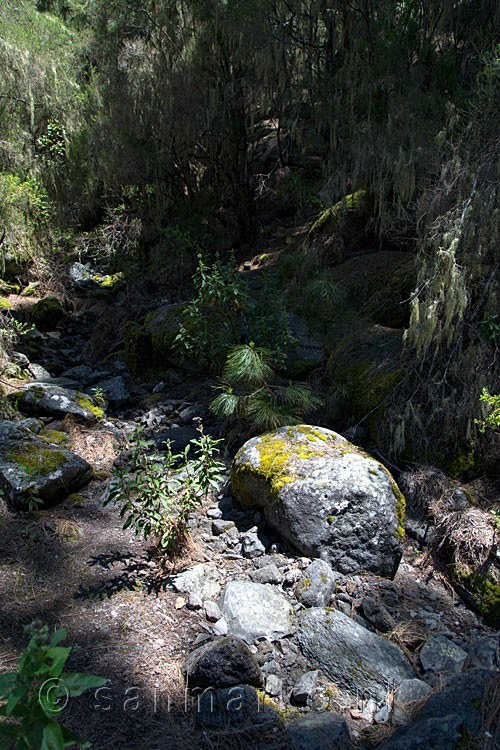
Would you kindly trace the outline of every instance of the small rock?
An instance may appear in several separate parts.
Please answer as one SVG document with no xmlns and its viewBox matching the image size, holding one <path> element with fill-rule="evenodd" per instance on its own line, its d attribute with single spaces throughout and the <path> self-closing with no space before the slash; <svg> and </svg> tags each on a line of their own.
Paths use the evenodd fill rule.
<svg viewBox="0 0 500 750">
<path fill-rule="evenodd" d="M 443 677 L 446 678 L 460 673 L 463 669 L 468 657 L 466 652 L 443 635 L 439 634 L 432 634 L 423 646 L 420 652 L 420 661 L 425 674 L 425 679 L 435 685 L 441 683 Z"/>
<path fill-rule="evenodd" d="M 228 625 L 227 621 L 225 617 L 221 617 L 220 619 L 215 622 L 212 629 L 215 635 L 222 636 L 226 636 L 228 633 Z"/>
<path fill-rule="evenodd" d="M 316 559 L 305 569 L 302 577 L 295 589 L 295 594 L 298 600 L 307 607 L 319 607 L 329 605 L 331 600 L 336 580 L 336 575 L 328 564 L 324 560 Z"/>
<path fill-rule="evenodd" d="M 190 568 L 175 576 L 172 580 L 172 584 L 176 590 L 185 593 L 196 595 L 203 601 L 214 597 L 218 595 L 220 591 L 220 584 L 219 586 L 220 575 L 216 565 L 201 563 Z"/>
<path fill-rule="evenodd" d="M 289 743 L 289 750 L 331 750 L 331 748 L 346 746 L 350 739 L 348 727 L 343 717 L 332 712 L 311 712 L 290 723 L 288 727 Z"/>
<path fill-rule="evenodd" d="M 206 514 L 208 518 L 213 519 L 219 519 L 221 518 L 223 514 L 221 509 L 217 506 L 214 506 L 208 509 Z"/>
<path fill-rule="evenodd" d="M 273 586 L 243 581 L 232 581 L 226 585 L 219 604 L 228 624 L 229 632 L 249 642 L 265 637 L 272 641 L 294 632 L 290 602 L 278 591 Z"/>
<path fill-rule="evenodd" d="M 320 672 L 319 670 L 313 670 L 303 674 L 296 682 L 292 691 L 292 699 L 295 704 L 301 706 L 305 706 L 310 699 L 311 699 L 317 684 L 317 682 Z"/>
<path fill-rule="evenodd" d="M 362 613 L 368 622 L 379 631 L 384 633 L 389 632 L 395 627 L 395 621 L 388 611 L 385 606 L 371 597 L 367 596 L 362 598 L 361 605 Z"/>
<path fill-rule="evenodd" d="M 269 541 L 263 534 L 249 532 L 244 535 L 242 542 L 242 553 L 244 557 L 251 559 L 265 554 L 267 545 L 268 545 Z"/>
<path fill-rule="evenodd" d="M 283 688 L 283 681 L 277 675 L 273 674 L 269 674 L 266 679 L 265 686 L 265 691 L 271 696 L 280 696 Z"/>
<path fill-rule="evenodd" d="M 279 714 L 267 706 L 262 706 L 258 694 L 253 688 L 246 685 L 241 685 L 214 691 L 205 691 L 197 700 L 197 709 L 195 713 L 195 726 L 216 731 L 227 731 L 227 728 L 235 728 L 243 726 L 258 727 L 278 727 L 280 723 Z"/>
<path fill-rule="evenodd" d="M 253 582 L 264 584 L 277 584 L 281 583 L 283 576 L 275 564 L 271 564 L 250 572 L 250 577 Z"/>
<path fill-rule="evenodd" d="M 234 522 L 221 519 L 215 519 L 212 521 L 211 528 L 212 534 L 215 536 L 219 536 L 224 533 L 235 527 Z"/>
<path fill-rule="evenodd" d="M 233 636 L 227 636 L 209 642 L 196 649 L 187 657 L 182 665 L 181 669 L 189 685 L 203 688 L 210 687 L 230 687 L 235 685 L 244 684 L 259 686 L 261 682 L 260 670 L 255 658 L 251 653 L 247 644 L 243 641 Z"/>
<path fill-rule="evenodd" d="M 418 679 L 403 680 L 394 693 L 393 718 L 393 722 L 395 726 L 402 726 L 410 723 L 416 708 L 422 700 L 430 695 L 432 689 L 430 685 Z"/>
<path fill-rule="evenodd" d="M 219 606 L 214 602 L 210 600 L 203 601 L 203 606 L 206 618 L 210 622 L 217 622 L 221 617 L 221 612 Z"/>
<path fill-rule="evenodd" d="M 188 609 L 196 611 L 201 609 L 203 603 L 201 599 L 197 594 L 191 593 L 188 600 L 187 605 Z"/>
</svg>

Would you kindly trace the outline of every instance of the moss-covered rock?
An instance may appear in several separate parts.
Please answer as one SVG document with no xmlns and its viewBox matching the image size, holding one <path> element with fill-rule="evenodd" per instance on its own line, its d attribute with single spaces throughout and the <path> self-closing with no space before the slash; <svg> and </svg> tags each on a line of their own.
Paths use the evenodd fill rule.
<svg viewBox="0 0 500 750">
<path fill-rule="evenodd" d="M 3 310 L 8 310 L 12 308 L 12 306 L 9 300 L 5 298 L 0 298 L 0 311 Z"/>
<path fill-rule="evenodd" d="M 85 421 L 91 421 L 104 418 L 104 410 L 88 394 L 63 387 L 40 383 L 30 385 L 22 390 L 10 394 L 9 399 L 17 404 L 20 411 L 29 415 L 62 417 L 67 414 L 71 414 Z"/>
<path fill-rule="evenodd" d="M 404 533 L 404 499 L 390 474 L 383 465 L 336 433 L 324 428 L 307 425 L 280 428 L 248 441 L 240 450 L 235 458 L 231 474 L 233 494 L 242 505 L 261 507 L 268 524 L 305 555 L 321 558 L 343 574 L 351 574 L 366 570 L 391 578 L 395 573 L 402 553 L 401 540 Z"/>
<path fill-rule="evenodd" d="M 0 420 L 0 480 L 8 505 L 14 509 L 28 510 L 31 499 L 36 498 L 42 500 L 45 506 L 60 502 L 72 491 L 83 487 L 92 477 L 92 468 L 86 461 L 62 447 L 51 442 L 42 433 L 36 435 L 28 429 L 5 420 Z"/>
<path fill-rule="evenodd" d="M 453 567 L 451 573 L 452 579 L 458 591 L 475 610 L 480 613 L 489 624 L 496 628 L 500 628 L 500 571 L 493 567 L 486 573 L 475 571 L 463 564 Z"/>
<path fill-rule="evenodd" d="M 17 284 L 10 283 L 0 278 L 0 294 L 6 295 L 13 294 L 19 294 L 20 290 L 20 286 Z"/>
<path fill-rule="evenodd" d="M 35 326 L 41 330 L 49 330 L 56 327 L 62 318 L 64 313 L 60 301 L 55 297 L 47 297 L 34 304 L 31 308 L 30 313 L 31 319 Z"/>
</svg>

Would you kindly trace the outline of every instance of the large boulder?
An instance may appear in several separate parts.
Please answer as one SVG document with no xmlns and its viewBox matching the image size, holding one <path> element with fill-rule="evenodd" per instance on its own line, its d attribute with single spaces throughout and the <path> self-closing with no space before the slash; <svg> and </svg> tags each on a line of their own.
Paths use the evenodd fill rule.
<svg viewBox="0 0 500 750">
<path fill-rule="evenodd" d="M 17 403 L 19 410 L 24 413 L 37 416 L 42 415 L 46 416 L 63 417 L 67 414 L 71 414 L 77 418 L 87 421 L 101 419 L 104 415 L 103 409 L 88 394 L 56 385 L 37 383 L 9 395 L 9 399 Z"/>
<path fill-rule="evenodd" d="M 400 648 L 386 639 L 371 632 L 341 612 L 328 608 L 313 608 L 307 610 L 300 615 L 296 637 L 302 652 L 310 662 L 316 664 L 333 682 L 350 691 L 378 701 L 383 700 L 388 691 L 395 689 L 403 680 L 416 678 L 416 674 L 411 664 Z"/>
<path fill-rule="evenodd" d="M 325 428 L 297 425 L 292 427 L 283 427 L 250 440 L 243 446 L 235 457 L 231 476 L 234 496 L 241 504 L 261 508 L 268 524 L 304 555 L 322 558 L 335 570 L 347 575 L 356 574 L 364 570 L 382 576 L 393 577 L 400 561 L 404 531 L 404 499 L 392 477 L 383 465 L 338 434 Z"/>
<path fill-rule="evenodd" d="M 38 498 L 44 501 L 44 505 L 52 505 L 63 500 L 70 493 L 76 491 L 88 483 L 93 475 L 92 468 L 86 461 L 63 447 L 65 434 L 51 430 L 34 433 L 30 427 L 5 420 L 0 420 L 0 480 L 7 504 L 13 509 L 28 510 L 31 498 Z"/>
</svg>

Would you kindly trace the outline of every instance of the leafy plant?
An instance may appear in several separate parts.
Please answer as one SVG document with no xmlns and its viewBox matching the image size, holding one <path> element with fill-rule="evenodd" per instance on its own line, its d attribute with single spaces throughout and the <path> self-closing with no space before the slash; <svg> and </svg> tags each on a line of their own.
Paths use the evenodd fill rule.
<svg viewBox="0 0 500 750">
<path fill-rule="evenodd" d="M 210 409 L 219 416 L 227 418 L 238 418 L 247 420 L 258 429 L 274 429 L 280 426 L 299 422 L 302 416 L 321 405 L 321 399 L 313 394 L 308 384 L 289 381 L 284 383 L 278 383 L 272 364 L 275 360 L 275 355 L 268 349 L 255 346 L 253 341 L 248 345 L 241 345 L 233 347 L 228 355 L 223 373 L 221 392 L 210 404 Z"/>
<path fill-rule="evenodd" d="M 219 258 L 210 266 L 206 265 L 200 253 L 198 257 L 198 267 L 194 277 L 196 296 L 188 305 L 182 315 L 183 323 L 175 340 L 174 345 L 180 352 L 209 367 L 216 370 L 222 365 L 228 348 L 240 340 L 241 332 L 241 311 L 249 306 L 249 296 L 246 286 L 238 274 L 233 264 L 224 265 Z"/>
<path fill-rule="evenodd" d="M 90 743 L 84 741 L 71 731 L 59 724 L 55 718 L 65 707 L 70 697 L 79 696 L 88 689 L 100 687 L 108 681 L 104 678 L 87 674 L 62 672 L 72 648 L 58 645 L 66 638 L 66 631 L 62 629 L 55 632 L 49 638 L 48 627 L 36 621 L 26 628 L 31 638 L 25 651 L 21 657 L 18 671 L 0 674 L 0 700 L 5 701 L 0 708 L 0 717 L 20 719 L 18 723 L 0 723 L 0 743 L 3 747 L 14 750 L 62 750 L 69 747 L 89 747 Z"/>
<path fill-rule="evenodd" d="M 480 401 L 484 402 L 490 406 L 491 410 L 484 420 L 474 420 L 479 426 L 479 432 L 484 433 L 487 428 L 494 430 L 498 430 L 500 427 L 500 394 L 494 395 L 490 395 L 487 389 L 484 387 L 480 397 Z"/>
<path fill-rule="evenodd" d="M 173 345 L 181 353 L 190 357 L 215 372 L 220 372 L 231 347 L 240 344 L 244 339 L 256 338 L 281 356 L 285 346 L 293 340 L 286 311 L 279 294 L 276 290 L 274 279 L 268 279 L 264 284 L 259 299 L 255 300 L 250 295 L 246 284 L 239 274 L 233 260 L 225 266 L 218 258 L 211 266 L 206 265 L 201 255 L 198 255 L 198 268 L 194 277 L 196 296 L 188 305 L 182 315 L 182 324 Z"/>
<path fill-rule="evenodd" d="M 200 505 L 211 489 L 217 489 L 221 481 L 223 466 L 215 457 L 219 441 L 205 434 L 200 420 L 198 427 L 199 437 L 190 441 L 183 453 L 172 454 L 170 441 L 166 441 L 166 450 L 163 455 L 151 451 L 155 441 L 144 439 L 142 426 L 133 435 L 134 447 L 130 462 L 125 468 L 115 470 L 116 484 L 103 504 L 117 501 L 121 506 L 120 515 L 124 520 L 123 529 L 131 527 L 137 535 L 142 535 L 144 539 L 154 537 L 161 552 L 174 552 L 184 544 L 188 535 L 187 522 L 192 511 Z M 193 460 L 188 459 L 192 447 L 196 454 Z"/>
</svg>

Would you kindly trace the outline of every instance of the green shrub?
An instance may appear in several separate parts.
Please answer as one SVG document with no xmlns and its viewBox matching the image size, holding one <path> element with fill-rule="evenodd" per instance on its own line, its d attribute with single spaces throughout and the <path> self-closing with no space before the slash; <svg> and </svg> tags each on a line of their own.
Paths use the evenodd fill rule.
<svg viewBox="0 0 500 750">
<path fill-rule="evenodd" d="M 55 717 L 62 711 L 69 697 L 79 696 L 88 689 L 103 686 L 108 680 L 94 675 L 62 672 L 72 648 L 57 645 L 66 638 L 66 630 L 58 630 L 49 637 L 47 626 L 34 621 L 28 628 L 31 638 L 25 651 L 21 657 L 18 671 L 0 674 L 0 701 L 5 701 L 0 708 L 0 716 L 20 720 L 16 723 L 0 723 L 0 745 L 7 750 L 61 750 L 68 747 L 90 747 L 89 743 L 58 723 Z"/>
<path fill-rule="evenodd" d="M 192 511 L 199 506 L 210 490 L 219 488 L 224 466 L 215 457 L 218 441 L 205 434 L 200 421 L 199 428 L 200 437 L 190 441 L 183 454 L 172 455 L 170 441 L 166 441 L 166 453 L 161 455 L 156 452 L 151 452 L 154 442 L 143 437 L 141 427 L 136 430 L 133 439 L 135 443 L 130 462 L 125 468 L 113 470 L 117 480 L 104 505 L 116 500 L 121 506 L 120 515 L 124 520 L 123 528 L 132 528 L 137 536 L 142 535 L 144 539 L 154 538 L 159 551 L 172 554 L 183 546 L 187 538 L 187 521 Z M 189 453 L 192 447 L 196 454 L 193 460 L 189 460 Z"/>
<path fill-rule="evenodd" d="M 500 394 L 494 395 L 490 395 L 487 389 L 484 387 L 479 399 L 488 405 L 491 409 L 484 419 L 474 421 L 479 425 L 479 432 L 484 433 L 487 428 L 495 431 L 500 428 Z"/>
</svg>

